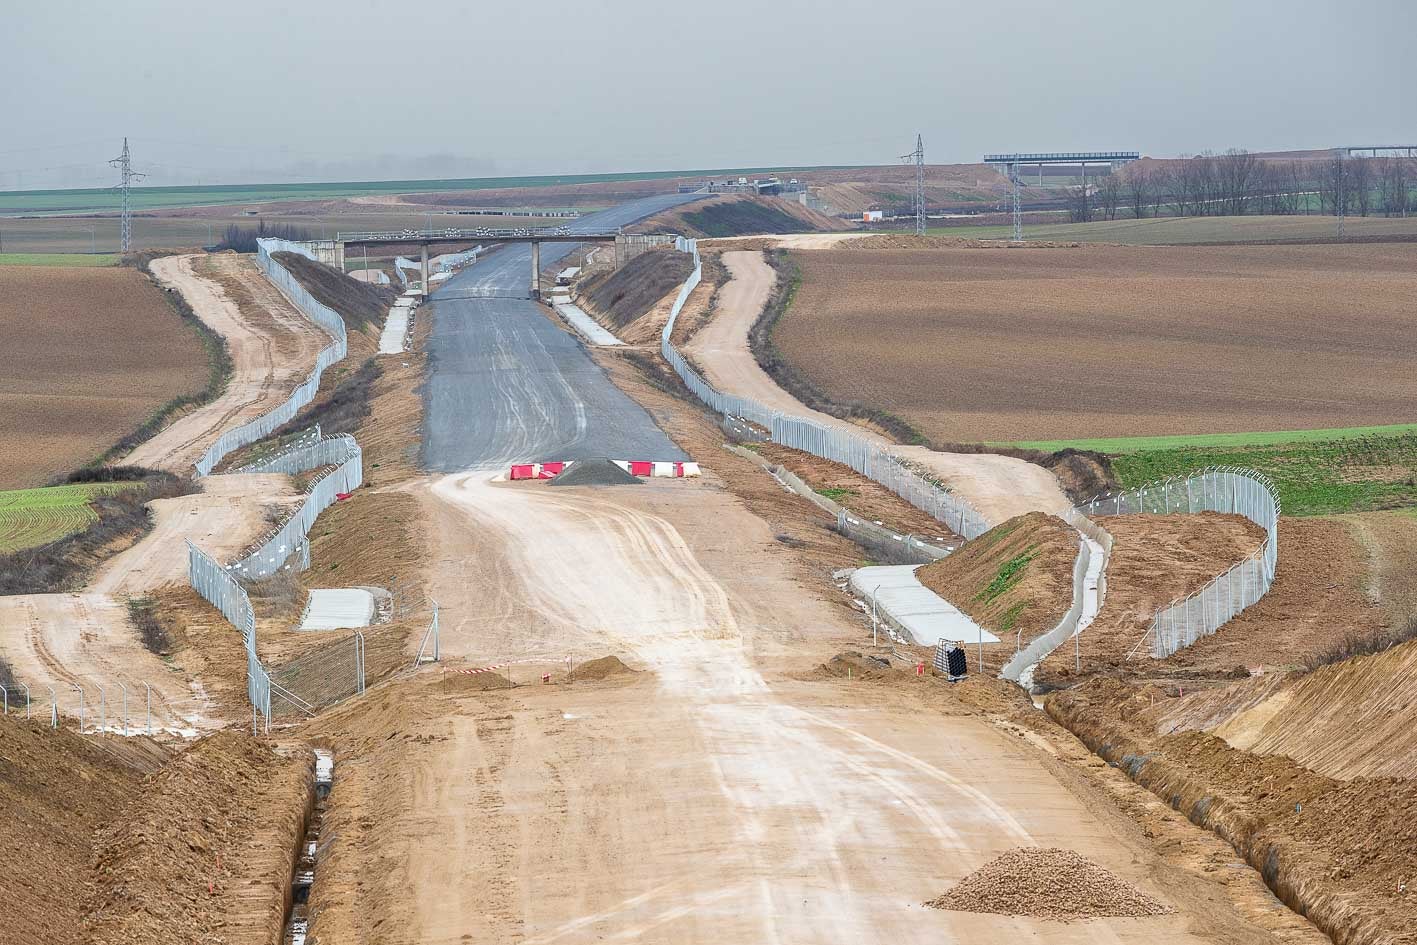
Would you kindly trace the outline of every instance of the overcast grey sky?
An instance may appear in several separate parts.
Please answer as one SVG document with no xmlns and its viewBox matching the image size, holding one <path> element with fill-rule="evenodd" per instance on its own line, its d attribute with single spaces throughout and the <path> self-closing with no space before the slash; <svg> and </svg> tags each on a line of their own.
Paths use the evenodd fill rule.
<svg viewBox="0 0 1417 945">
<path fill-rule="evenodd" d="M 930 163 L 972 162 L 987 150 L 1135 149 L 1160 157 L 1230 147 L 1269 150 L 1417 139 L 1417 104 L 1408 63 L 1417 26 L 1415 0 L 1095 0 L 1091 2 L 871 0 L 688 3 L 665 0 L 392 3 L 381 0 L 157 0 L 6 2 L 0 14 L 0 188 L 105 185 L 125 134 L 152 183 L 502 175 L 743 166 L 889 163 L 923 132 Z"/>
</svg>

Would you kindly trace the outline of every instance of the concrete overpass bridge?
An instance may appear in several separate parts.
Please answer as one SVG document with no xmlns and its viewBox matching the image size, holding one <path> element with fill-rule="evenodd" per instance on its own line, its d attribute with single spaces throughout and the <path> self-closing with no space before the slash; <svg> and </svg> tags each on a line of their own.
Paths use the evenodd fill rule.
<svg viewBox="0 0 1417 945">
<path fill-rule="evenodd" d="M 631 247 L 645 248 L 674 238 L 623 234 L 620 229 L 606 230 L 577 230 L 564 226 L 536 228 L 449 227 L 437 229 L 339 232 L 331 243 L 332 264 L 343 269 L 346 249 L 350 247 L 377 247 L 411 253 L 416 250 L 420 257 L 424 292 L 429 289 L 429 247 L 474 242 L 482 244 L 530 244 L 530 277 L 531 297 L 541 298 L 541 247 L 543 243 L 580 243 L 591 242 L 616 244 L 617 263 L 633 254 Z"/>
</svg>

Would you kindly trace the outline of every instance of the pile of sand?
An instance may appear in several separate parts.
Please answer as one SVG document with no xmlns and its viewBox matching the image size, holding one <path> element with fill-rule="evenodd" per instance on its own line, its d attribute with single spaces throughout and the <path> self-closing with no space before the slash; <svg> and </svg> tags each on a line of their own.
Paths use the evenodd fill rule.
<svg viewBox="0 0 1417 945">
<path fill-rule="evenodd" d="M 621 661 L 618 657 L 612 655 L 586 661 L 575 665 L 566 678 L 571 681 L 580 680 L 598 680 L 620 675 L 629 674 L 636 672 Z"/>
<path fill-rule="evenodd" d="M 1141 917 L 1167 914 L 1173 910 L 1143 894 L 1119 878 L 1075 852 L 1057 848 L 1019 848 L 1007 852 L 962 879 L 954 888 L 924 905 L 945 910 L 1064 920 L 1110 917 Z"/>
</svg>

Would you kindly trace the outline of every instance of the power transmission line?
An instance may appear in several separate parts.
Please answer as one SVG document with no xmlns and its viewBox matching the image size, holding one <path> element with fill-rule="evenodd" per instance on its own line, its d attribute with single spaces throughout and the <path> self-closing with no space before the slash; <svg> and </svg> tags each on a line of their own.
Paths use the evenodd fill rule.
<svg viewBox="0 0 1417 945">
<path fill-rule="evenodd" d="M 914 161 L 916 169 L 916 183 L 914 199 L 915 221 L 916 236 L 925 236 L 924 172 L 924 158 L 923 137 L 917 133 L 917 144 L 915 150 L 901 157 L 902 161 Z"/>
<path fill-rule="evenodd" d="M 109 161 L 110 165 L 119 169 L 121 173 L 121 181 L 117 189 L 121 191 L 122 199 L 120 241 L 121 252 L 126 253 L 130 250 L 131 238 L 131 185 L 134 180 L 141 179 L 148 175 L 133 171 L 128 141 L 125 136 L 122 154 L 118 157 Z"/>
</svg>

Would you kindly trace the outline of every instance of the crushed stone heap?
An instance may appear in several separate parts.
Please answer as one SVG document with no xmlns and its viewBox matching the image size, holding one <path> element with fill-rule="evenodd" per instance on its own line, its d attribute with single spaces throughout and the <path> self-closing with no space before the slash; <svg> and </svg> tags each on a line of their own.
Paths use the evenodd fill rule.
<svg viewBox="0 0 1417 945">
<path fill-rule="evenodd" d="M 1111 917 L 1142 917 L 1166 914 L 1173 911 L 1074 851 L 1056 848 L 1018 848 L 1002 854 L 961 880 L 956 886 L 924 905 L 945 910 L 1065 920 Z"/>
</svg>

